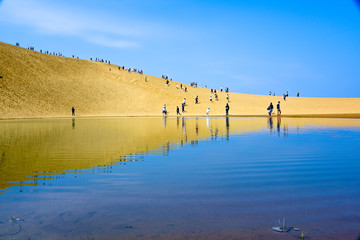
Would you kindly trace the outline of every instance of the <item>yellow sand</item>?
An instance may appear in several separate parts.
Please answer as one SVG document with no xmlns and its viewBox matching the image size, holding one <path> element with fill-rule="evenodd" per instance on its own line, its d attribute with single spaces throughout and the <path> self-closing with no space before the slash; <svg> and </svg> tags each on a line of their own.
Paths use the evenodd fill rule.
<svg viewBox="0 0 360 240">
<path fill-rule="evenodd" d="M 215 101 L 215 97 L 210 93 L 210 89 L 190 87 L 187 83 L 182 85 L 188 87 L 188 93 L 176 88 L 177 83 L 180 89 L 180 83 L 170 81 L 170 87 L 165 85 L 165 80 L 161 78 L 133 72 L 129 73 L 125 70 L 118 70 L 117 66 L 93 61 L 53 56 L 4 43 L 0 43 L 0 96 L 0 118 L 4 119 L 13 118 L 28 118 L 67 117 L 71 116 L 71 106 L 75 107 L 77 116 L 160 116 L 164 104 L 166 104 L 170 115 L 176 115 L 176 106 L 181 107 L 182 100 L 186 97 L 187 103 L 185 116 L 198 115 L 205 115 L 206 109 L 210 107 L 210 116 L 225 115 L 226 93 L 218 91 L 219 101 Z M 286 102 L 280 97 L 234 93 L 230 92 L 230 115 L 245 116 L 266 116 L 268 103 L 273 102 L 275 109 L 277 101 L 281 101 L 283 116 L 313 116 L 336 117 L 360 117 L 360 98 L 317 98 L 289 97 Z M 199 104 L 195 104 L 195 96 L 199 96 Z M 208 101 L 211 94 L 214 102 Z M 146 76 L 148 81 L 144 81 Z"/>
</svg>

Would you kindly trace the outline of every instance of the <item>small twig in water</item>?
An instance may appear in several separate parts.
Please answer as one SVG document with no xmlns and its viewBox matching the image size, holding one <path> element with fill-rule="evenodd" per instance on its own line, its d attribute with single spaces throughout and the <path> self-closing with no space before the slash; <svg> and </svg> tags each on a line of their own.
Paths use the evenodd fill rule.
<svg viewBox="0 0 360 240">
<path fill-rule="evenodd" d="M 11 233 L 0 234 L 0 238 L 4 237 L 5 236 L 13 236 L 19 234 L 22 230 L 22 228 L 20 224 L 19 225 L 18 224 L 19 228 L 17 232 Z"/>
</svg>

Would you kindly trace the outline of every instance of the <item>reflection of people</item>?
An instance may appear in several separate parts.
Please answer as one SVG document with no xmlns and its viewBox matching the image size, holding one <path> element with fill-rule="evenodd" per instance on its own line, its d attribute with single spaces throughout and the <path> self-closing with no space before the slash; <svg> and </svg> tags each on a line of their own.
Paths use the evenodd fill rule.
<svg viewBox="0 0 360 240">
<path fill-rule="evenodd" d="M 163 118 L 163 124 L 164 128 L 166 128 L 166 124 L 167 118 L 165 115 Z"/>
<path fill-rule="evenodd" d="M 184 116 L 182 119 L 182 128 L 184 133 L 186 133 L 185 120 Z"/>
<path fill-rule="evenodd" d="M 273 122 L 272 118 L 268 118 L 268 124 L 270 129 L 270 133 L 273 128 Z"/>
<path fill-rule="evenodd" d="M 75 118 L 72 118 L 72 128 L 75 129 Z"/>
<path fill-rule="evenodd" d="M 277 119 L 277 130 L 280 137 L 280 132 L 281 120 L 281 116 L 278 116 Z"/>
<path fill-rule="evenodd" d="M 226 140 L 229 141 L 229 117 L 226 117 Z"/>
</svg>

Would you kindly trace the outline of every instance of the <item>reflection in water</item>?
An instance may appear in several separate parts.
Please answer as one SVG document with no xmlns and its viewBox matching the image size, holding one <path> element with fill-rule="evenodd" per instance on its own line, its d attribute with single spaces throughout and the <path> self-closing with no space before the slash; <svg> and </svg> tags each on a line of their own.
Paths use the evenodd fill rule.
<svg viewBox="0 0 360 240">
<path fill-rule="evenodd" d="M 199 131 L 198 122 L 198 118 L 196 118 L 196 126 L 195 131 L 196 129 L 196 134 L 198 137 Z"/>
<path fill-rule="evenodd" d="M 276 118 L 276 128 L 269 118 L 181 118 L 183 128 L 179 128 L 180 118 L 160 118 L 76 119 L 76 132 L 69 125 L 75 126 L 75 120 L 44 120 L 0 121 L 0 190 L 0 218 L 0 238 L 30 239 L 35 236 L 40 239 L 86 239 L 228 239 L 251 238 L 271 240 L 279 239 L 279 233 L 271 231 L 271 226 L 275 226 L 277 219 L 285 217 L 288 224 L 309 233 L 311 239 L 345 239 L 356 239 L 360 225 L 358 220 L 360 191 L 359 161 L 360 153 L 356 149 L 360 135 L 359 120 Z M 280 234 L 285 238 L 298 238 L 296 231 Z M 290 140 L 276 137 L 283 135 Z M 6 236 L 9 232 L 17 235 Z"/>
<path fill-rule="evenodd" d="M 229 118 L 227 115 L 226 120 L 226 140 L 229 141 L 229 137 L 230 133 L 229 129 L 230 125 L 229 122 Z"/>
<path fill-rule="evenodd" d="M 166 123 L 167 117 L 165 115 L 163 118 L 163 125 L 165 129 L 166 127 Z"/>
<path fill-rule="evenodd" d="M 184 116 L 183 118 L 182 116 L 182 128 L 184 135 L 186 133 L 185 120 Z"/>
<path fill-rule="evenodd" d="M 273 122 L 272 117 L 268 117 L 268 128 L 269 126 L 270 136 L 272 134 L 273 126 Z"/>
<path fill-rule="evenodd" d="M 147 154 L 152 150 L 164 148 L 159 155 L 169 155 L 172 146 L 183 145 L 189 142 L 196 144 L 198 140 L 205 139 L 217 140 L 219 135 L 229 141 L 230 134 L 256 131 L 260 131 L 265 127 L 263 123 L 264 118 L 231 118 L 231 126 L 229 117 L 223 118 L 181 118 L 183 128 L 179 130 L 180 118 L 174 118 L 165 117 L 161 118 L 137 118 L 91 119 L 76 119 L 76 125 L 77 131 L 71 131 L 66 127 L 69 120 L 75 129 L 75 119 L 61 120 L 40 120 L 0 121 L 0 150 L 1 154 L 0 165 L 0 189 L 5 189 L 12 186 L 31 185 L 36 184 L 35 180 L 42 180 L 51 179 L 53 175 L 61 176 L 62 174 L 75 169 L 85 169 L 85 171 L 99 171 L 93 166 L 110 165 L 123 160 L 128 156 L 132 155 L 138 158 Z M 354 126 L 359 124 L 357 120 L 329 119 L 315 119 L 277 118 L 277 131 L 279 136 L 282 128 L 283 137 L 288 137 L 289 127 L 296 128 L 298 133 L 302 127 L 321 124 L 331 126 L 345 125 Z M 270 134 L 273 130 L 272 118 L 267 118 Z"/>
</svg>

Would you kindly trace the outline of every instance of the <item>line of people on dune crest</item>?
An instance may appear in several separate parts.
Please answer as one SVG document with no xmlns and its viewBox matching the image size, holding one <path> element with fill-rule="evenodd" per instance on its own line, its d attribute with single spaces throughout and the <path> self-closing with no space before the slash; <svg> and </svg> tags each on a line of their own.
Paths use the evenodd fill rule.
<svg viewBox="0 0 360 240">
<path fill-rule="evenodd" d="M 129 68 L 127 69 L 123 66 L 118 66 L 118 70 L 128 70 L 129 73 L 132 72 L 143 74 L 143 70 L 138 69 L 134 68 Z M 50 55 L 58 56 L 63 57 L 67 57 L 64 55 L 60 52 L 52 52 L 47 50 L 43 51 L 41 48 L 38 52 Z M 111 64 L 111 62 L 112 61 L 97 57 L 93 59 L 91 56 L 90 61 L 94 61 L 102 63 Z M 26 49 L 30 50 L 35 51 L 35 47 L 34 46 L 30 46 Z M 75 56 L 74 53 L 71 57 L 73 58 L 80 59 L 79 56 Z M 20 47 L 20 43 L 18 42 L 16 42 L 15 46 Z M 111 67 L 109 70 L 111 71 Z"/>
<path fill-rule="evenodd" d="M 285 91 L 287 92 L 283 94 L 283 98 L 285 102 L 286 100 L 286 98 L 289 97 L 288 91 Z M 276 96 L 275 92 L 269 91 L 269 96 Z M 299 91 L 298 93 L 297 91 L 297 97 L 301 96 L 300 95 Z"/>
</svg>

